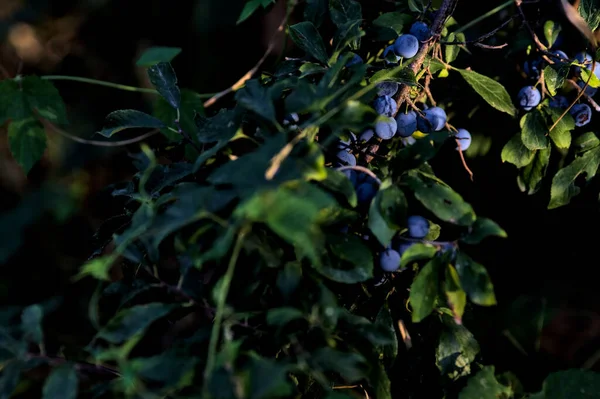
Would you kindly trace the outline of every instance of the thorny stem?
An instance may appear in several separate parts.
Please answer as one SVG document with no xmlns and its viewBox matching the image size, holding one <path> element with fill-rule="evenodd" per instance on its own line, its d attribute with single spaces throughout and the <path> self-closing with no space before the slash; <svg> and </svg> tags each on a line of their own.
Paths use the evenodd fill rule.
<svg viewBox="0 0 600 399">
<path fill-rule="evenodd" d="M 225 310 L 226 300 L 233 277 L 238 259 L 244 242 L 245 237 L 250 227 L 244 225 L 238 234 L 232 254 L 225 274 L 223 278 L 222 286 L 218 292 L 216 314 L 211 333 L 206 364 L 204 372 L 203 394 L 203 398 L 208 397 L 208 390 L 209 380 L 214 370 L 216 358 L 218 343 L 223 319 Z"/>
</svg>

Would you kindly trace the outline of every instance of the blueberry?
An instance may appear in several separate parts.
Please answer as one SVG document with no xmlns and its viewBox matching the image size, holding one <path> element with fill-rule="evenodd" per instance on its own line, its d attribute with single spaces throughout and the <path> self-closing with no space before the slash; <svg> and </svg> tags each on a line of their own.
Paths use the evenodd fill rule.
<svg viewBox="0 0 600 399">
<path fill-rule="evenodd" d="M 375 134 L 374 130 L 372 129 L 367 129 L 360 135 L 359 140 L 359 141 L 363 142 L 368 142 Z"/>
<path fill-rule="evenodd" d="M 556 96 L 548 102 L 550 107 L 559 108 L 565 108 L 569 106 L 569 102 L 566 97 L 562 96 Z"/>
<path fill-rule="evenodd" d="M 595 95 L 598 89 L 596 88 L 594 88 L 588 85 L 588 86 L 585 91 L 585 94 L 592 97 Z M 583 88 L 585 84 L 586 83 L 582 81 L 578 81 L 578 86 L 581 88 Z M 568 107 L 568 104 L 567 105 Z"/>
<path fill-rule="evenodd" d="M 376 196 L 378 187 L 374 183 L 370 182 L 362 182 L 356 190 L 357 200 L 360 205 L 369 205 L 373 198 Z"/>
<path fill-rule="evenodd" d="M 355 65 L 363 64 L 364 62 L 362 58 L 358 55 L 357 54 L 353 54 L 353 57 L 347 62 L 345 66 L 348 67 Z"/>
<path fill-rule="evenodd" d="M 402 241 L 395 248 L 398 253 L 402 256 L 404 252 L 414 244 L 413 242 Z"/>
<path fill-rule="evenodd" d="M 376 85 L 376 86 L 378 90 L 377 95 L 380 96 L 387 96 L 391 97 L 395 95 L 397 92 L 399 88 L 399 84 L 396 82 L 381 82 Z"/>
<path fill-rule="evenodd" d="M 409 137 L 403 138 L 401 140 L 404 146 L 408 146 L 413 145 L 416 141 L 416 139 L 414 137 L 410 136 Z"/>
<path fill-rule="evenodd" d="M 429 133 L 432 131 L 438 131 L 444 128 L 447 118 L 445 111 L 439 107 L 433 107 L 423 110 L 424 118 L 419 115 L 417 119 L 417 126 L 418 130 L 424 133 Z"/>
<path fill-rule="evenodd" d="M 581 64 L 588 66 L 592 64 L 593 59 L 592 59 L 591 55 L 585 52 L 581 52 L 577 54 L 576 54 L 574 58 Z M 580 73 L 582 67 L 576 66 L 575 65 L 574 69 L 576 73 Z"/>
<path fill-rule="evenodd" d="M 394 44 L 394 48 L 395 54 L 404 58 L 410 58 L 414 57 L 417 53 L 419 49 L 419 42 L 417 38 L 411 34 L 403 34 L 397 38 Z"/>
<path fill-rule="evenodd" d="M 356 187 L 358 178 L 358 174 L 355 170 L 349 169 L 346 169 L 342 170 L 342 173 L 346 175 L 346 176 L 350 181 L 354 187 Z"/>
<path fill-rule="evenodd" d="M 526 86 L 521 89 L 518 94 L 518 98 L 519 104 L 525 111 L 529 111 L 535 107 L 540 103 L 541 99 L 541 94 L 538 89 L 532 86 Z"/>
<path fill-rule="evenodd" d="M 591 108 L 586 104 L 576 104 L 568 111 L 573 117 L 575 121 L 575 125 L 579 127 L 587 125 L 591 121 L 592 112 Z"/>
<path fill-rule="evenodd" d="M 380 120 L 376 122 L 374 129 L 377 136 L 383 140 L 388 140 L 392 138 L 396 134 L 397 128 L 397 124 L 395 119 L 390 117 L 386 117 L 385 120 Z"/>
<path fill-rule="evenodd" d="M 551 56 L 552 60 L 558 63 L 567 63 L 569 58 L 564 52 L 560 50 L 557 50 L 553 52 L 555 56 Z"/>
<path fill-rule="evenodd" d="M 542 67 L 543 60 L 540 58 L 535 58 L 537 59 L 529 60 L 525 61 L 523 67 L 525 73 L 529 76 L 535 79 L 539 78 Z"/>
<path fill-rule="evenodd" d="M 400 137 L 408 137 L 412 135 L 417 129 L 417 115 L 415 111 L 412 110 L 407 113 L 401 113 L 397 114 L 396 118 L 397 126 L 397 132 Z"/>
<path fill-rule="evenodd" d="M 456 139 L 458 139 L 458 143 L 459 147 L 457 147 L 457 151 L 459 149 L 464 152 L 468 149 L 471 144 L 472 138 L 470 133 L 465 129 L 458 129 L 458 131 L 455 136 Z"/>
<path fill-rule="evenodd" d="M 408 217 L 407 221 L 408 233 L 410 237 L 419 239 L 424 237 L 428 234 L 429 230 L 429 223 L 426 219 L 421 216 L 415 215 Z"/>
<path fill-rule="evenodd" d="M 389 272 L 393 272 L 397 270 L 400 266 L 400 254 L 396 251 L 394 249 L 388 248 L 380 254 L 380 266 L 384 271 Z"/>
<path fill-rule="evenodd" d="M 421 21 L 416 21 L 418 22 L 413 23 L 409 31 L 410 34 L 414 36 L 421 42 L 427 41 L 431 36 L 431 32 L 429 26 L 425 23 Z"/>
<path fill-rule="evenodd" d="M 347 151 L 342 150 L 337 153 L 337 155 L 338 163 L 342 165 L 343 166 L 356 166 L 357 162 L 357 161 L 354 155 Z"/>
<path fill-rule="evenodd" d="M 292 129 L 296 129 L 298 126 L 295 124 L 299 122 L 299 117 L 297 113 L 292 113 L 283 118 L 283 125 L 287 127 L 289 124 Z"/>
<path fill-rule="evenodd" d="M 397 104 L 395 100 L 389 96 L 383 95 L 385 96 L 380 96 L 376 98 L 373 104 L 375 110 L 378 114 L 387 116 L 392 117 L 396 113 L 397 109 Z"/>
<path fill-rule="evenodd" d="M 383 57 L 387 65 L 388 64 L 393 64 L 397 63 L 400 59 L 402 57 L 399 57 L 395 52 L 394 47 L 395 46 L 391 45 L 387 47 L 386 47 L 383 53 Z"/>
</svg>

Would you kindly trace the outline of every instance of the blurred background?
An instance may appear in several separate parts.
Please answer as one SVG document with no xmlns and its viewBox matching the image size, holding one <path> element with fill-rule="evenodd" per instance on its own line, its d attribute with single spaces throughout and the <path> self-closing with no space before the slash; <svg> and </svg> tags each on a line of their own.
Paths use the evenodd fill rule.
<svg viewBox="0 0 600 399">
<path fill-rule="evenodd" d="M 489 269 L 497 290 L 499 306 L 493 309 L 475 309 L 469 326 L 482 344 L 483 363 L 497 364 L 500 370 L 513 370 L 535 388 L 549 370 L 583 366 L 600 369 L 600 306 L 595 253 L 600 238 L 598 197 L 600 178 L 592 182 L 568 207 L 547 211 L 550 178 L 537 195 L 527 196 L 518 190 L 515 167 L 501 163 L 500 152 L 504 144 L 519 130 L 518 121 L 493 110 L 467 89 L 463 80 L 452 75 L 433 83 L 433 93 L 439 103 L 452 108 L 451 124 L 466 128 L 489 145 L 484 151 L 471 151 L 467 160 L 476 180 L 471 182 L 452 146 L 445 147 L 432 163 L 439 176 L 471 203 L 478 214 L 495 220 L 508 232 L 508 240 L 491 238 L 466 251 Z M 149 87 L 144 69 L 134 66 L 139 54 L 150 46 L 175 46 L 184 49 L 172 62 L 181 86 L 203 94 L 221 91 L 234 83 L 262 57 L 275 30 L 285 16 L 285 1 L 281 1 L 236 26 L 245 0 L 132 0 L 126 1 L 94 0 L 0 0 L 0 62 L 2 79 L 20 74 L 79 76 L 140 87 Z M 92 330 L 86 320 L 88 299 L 95 288 L 95 282 L 70 283 L 69 279 L 94 250 L 100 226 L 118 226 L 122 207 L 105 188 L 136 173 L 130 158 L 140 145 L 110 148 L 79 144 L 50 131 L 48 135 L 49 148 L 41 161 L 26 176 L 8 152 L 5 126 L 0 128 L 0 222 L 0 243 L 20 240 L 19 251 L 0 266 L 0 305 L 13 306 L 47 301 L 58 309 L 47 322 L 55 329 L 54 342 L 85 340 L 81 331 Z M 91 140 L 109 112 L 125 108 L 151 111 L 153 96 L 78 82 L 58 80 L 53 82 L 66 102 L 70 122 L 68 133 Z M 476 71 L 498 79 L 514 94 L 526 83 L 520 73 L 527 36 L 516 22 L 508 35 L 497 38 L 510 44 L 500 52 L 471 48 L 472 55 L 463 52 L 456 64 L 460 67 L 470 66 Z M 44 213 L 34 218 L 45 205 L 42 193 L 47 185 L 75 184 L 82 198 L 77 211 L 62 224 Z M 563 41 L 570 56 L 586 45 L 559 13 L 554 1 L 541 1 L 523 7 L 536 29 L 549 17 L 563 24 Z M 459 0 L 454 17 L 462 25 L 504 2 Z M 509 8 L 466 31 L 467 37 L 477 37 L 495 28 L 514 11 Z M 389 0 L 362 1 L 365 19 L 395 8 Z M 282 51 L 295 56 L 303 54 L 281 39 L 263 67 L 270 71 Z M 214 112 L 232 100 L 229 95 L 207 113 Z M 75 337 L 69 327 L 77 321 L 82 328 Z M 19 222 L 31 218 L 21 233 Z M 302 2 L 297 8 L 295 19 L 301 18 Z M 600 124 L 593 118 L 589 128 L 596 129 Z"/>
</svg>

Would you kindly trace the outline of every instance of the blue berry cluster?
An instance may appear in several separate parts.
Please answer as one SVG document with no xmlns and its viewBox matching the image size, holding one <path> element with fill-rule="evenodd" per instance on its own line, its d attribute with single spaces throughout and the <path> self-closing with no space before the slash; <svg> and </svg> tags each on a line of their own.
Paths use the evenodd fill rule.
<svg viewBox="0 0 600 399">
<path fill-rule="evenodd" d="M 574 59 L 570 60 L 566 53 L 560 50 L 553 51 L 554 56 L 548 57 L 555 63 L 570 66 L 580 88 L 584 88 L 586 81 L 583 79 L 582 72 L 583 67 L 588 73 L 592 72 L 591 67 L 593 63 L 593 59 L 591 55 L 585 52 L 581 52 L 575 55 Z M 525 111 L 530 111 L 538 106 L 542 100 L 542 94 L 535 84 L 522 87 L 518 93 L 517 98 L 519 106 Z M 583 103 L 579 103 L 574 105 L 569 109 L 569 113 L 573 118 L 577 127 L 585 126 L 591 121 L 592 113 L 592 108 L 587 104 Z M 545 62 L 541 57 L 525 62 L 523 70 L 530 77 L 538 82 Z M 555 95 L 549 102 L 550 107 L 561 109 L 565 109 L 569 107 L 571 103 L 567 97 L 563 95 Z M 596 93 L 598 89 L 589 86 L 585 90 L 586 96 L 593 97 Z M 600 62 L 598 62 L 594 68 L 593 73 L 597 78 L 600 78 Z"/>
</svg>

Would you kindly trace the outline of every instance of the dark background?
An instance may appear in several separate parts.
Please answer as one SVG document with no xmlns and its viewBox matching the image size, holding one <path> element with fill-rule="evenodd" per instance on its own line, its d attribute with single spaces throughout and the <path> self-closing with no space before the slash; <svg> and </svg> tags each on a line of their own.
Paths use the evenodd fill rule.
<svg viewBox="0 0 600 399">
<path fill-rule="evenodd" d="M 486 155 L 466 159 L 476 178 L 471 182 L 451 144 L 431 163 L 440 177 L 466 198 L 478 214 L 495 220 L 507 231 L 509 239 L 491 238 L 467 250 L 474 259 L 488 267 L 495 285 L 500 306 L 490 309 L 476 309 L 473 318 L 479 321 L 470 325 L 482 345 L 483 363 L 496 364 L 500 370 L 514 370 L 527 386 L 536 389 L 548 371 L 580 366 L 600 349 L 600 298 L 596 280 L 599 211 L 598 202 L 599 182 L 593 182 L 566 207 L 547 211 L 550 178 L 536 195 L 530 197 L 518 191 L 515 166 L 500 163 L 500 151 L 509 138 L 518 131 L 518 121 L 495 110 L 483 102 L 456 73 L 434 82 L 433 93 L 439 103 L 452 107 L 451 124 L 492 139 L 492 147 Z M 202 93 L 214 93 L 231 85 L 260 59 L 273 30 L 283 17 L 281 2 L 266 15 L 262 11 L 237 27 L 235 23 L 245 2 L 239 0 L 32 1 L 5 0 L 0 6 L 0 61 L 10 74 L 16 74 L 20 62 L 11 43 L 26 40 L 28 29 L 20 29 L 17 38 L 14 27 L 24 23 L 34 29 L 42 50 L 23 61 L 21 74 L 83 76 L 137 86 L 148 85 L 134 64 L 139 54 L 147 45 L 182 46 L 183 51 L 173 62 L 181 86 Z M 51 178 L 66 178 L 75 171 L 89 183 L 84 209 L 65 225 L 59 226 L 45 218 L 27 231 L 21 251 L 0 269 L 0 304 L 23 305 L 65 295 L 60 311 L 53 316 L 57 342 L 67 337 L 74 322 L 86 327 L 87 299 L 96 285 L 88 281 L 70 285 L 69 278 L 94 249 L 92 235 L 101 222 L 123 211 L 101 188 L 129 177 L 134 171 L 128 153 L 132 148 L 107 149 L 71 143 L 49 132 L 52 150 L 26 177 L 9 156 L 4 128 L 0 128 L 0 209 L 7 210 L 17 205 L 21 197 Z M 71 133 L 89 139 L 109 112 L 121 108 L 150 109 L 150 97 L 76 82 L 55 81 L 68 107 Z M 471 48 L 472 56 L 462 52 L 455 66 L 466 67 L 500 80 L 512 95 L 529 83 L 520 73 L 527 36 L 517 20 L 506 36 L 496 38 L 497 43 L 509 42 L 507 49 L 493 51 Z M 523 7 L 533 27 L 541 33 L 541 24 L 549 17 L 563 24 L 564 50 L 571 56 L 585 47 L 583 39 L 558 12 L 557 1 L 543 1 Z M 520 342 L 530 354 L 522 355 L 501 332 L 509 325 L 514 335 L 528 333 L 532 321 L 543 307 L 557 310 L 543 332 L 540 351 L 533 350 L 533 342 Z M 459 1 L 454 17 L 462 25 L 493 8 L 503 1 Z M 468 39 L 492 30 L 516 10 L 509 8 L 504 13 L 485 20 L 466 32 Z M 389 1 L 363 1 L 365 18 L 379 10 L 392 10 Z M 596 130 L 600 120 L 595 113 L 591 124 L 581 131 Z M 555 171 L 560 154 L 552 153 L 550 173 Z M 271 70 L 278 51 L 264 65 Z M 230 96 L 213 108 L 227 105 Z M 523 301 L 510 310 L 515 300 Z"/>
</svg>

